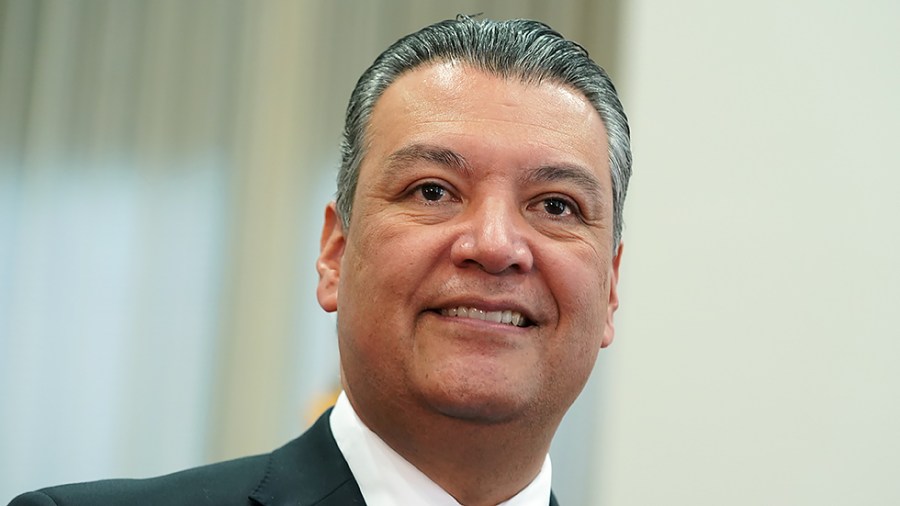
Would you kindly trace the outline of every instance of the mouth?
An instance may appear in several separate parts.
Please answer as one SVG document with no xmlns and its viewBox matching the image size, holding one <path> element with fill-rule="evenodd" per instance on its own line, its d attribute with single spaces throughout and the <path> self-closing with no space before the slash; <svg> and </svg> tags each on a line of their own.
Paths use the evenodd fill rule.
<svg viewBox="0 0 900 506">
<path fill-rule="evenodd" d="M 439 314 L 446 317 L 465 318 L 479 320 L 508 325 L 516 327 L 528 327 L 535 324 L 518 311 L 510 310 L 497 310 L 489 311 L 473 307 L 459 306 L 457 307 L 445 308 L 434 310 Z"/>
</svg>

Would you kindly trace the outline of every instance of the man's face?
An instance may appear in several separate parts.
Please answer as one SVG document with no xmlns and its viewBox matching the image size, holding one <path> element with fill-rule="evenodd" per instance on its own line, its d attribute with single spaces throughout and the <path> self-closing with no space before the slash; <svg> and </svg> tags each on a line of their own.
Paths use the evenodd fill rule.
<svg viewBox="0 0 900 506">
<path fill-rule="evenodd" d="M 361 166 L 349 230 L 343 230 L 332 206 L 328 207 L 319 262 L 318 300 L 326 311 L 338 310 L 338 331 L 345 390 L 362 418 L 390 416 L 385 410 L 423 409 L 453 417 L 483 422 L 503 422 L 524 416 L 558 422 L 587 380 L 599 350 L 613 340 L 612 316 L 617 306 L 618 257 L 612 255 L 612 201 L 605 129 L 597 112 L 582 95 L 564 86 L 550 83 L 531 84 L 495 77 L 460 63 L 438 63 L 406 73 L 390 86 L 376 104 L 368 131 L 370 143 Z"/>
</svg>

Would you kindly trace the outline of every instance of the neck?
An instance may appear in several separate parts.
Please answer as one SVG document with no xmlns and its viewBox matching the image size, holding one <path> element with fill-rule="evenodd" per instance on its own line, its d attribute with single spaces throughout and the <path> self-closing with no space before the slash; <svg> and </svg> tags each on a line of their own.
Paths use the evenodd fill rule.
<svg viewBox="0 0 900 506">
<path fill-rule="evenodd" d="M 451 417 L 416 406 L 405 405 L 379 410 L 367 410 L 355 402 L 348 391 L 350 401 L 361 420 L 389 446 L 465 506 L 494 506 L 512 497 L 523 489 L 539 474 L 547 454 L 553 434 L 559 421 L 548 424 L 535 423 L 533 416 L 502 423 L 487 423 Z"/>
</svg>

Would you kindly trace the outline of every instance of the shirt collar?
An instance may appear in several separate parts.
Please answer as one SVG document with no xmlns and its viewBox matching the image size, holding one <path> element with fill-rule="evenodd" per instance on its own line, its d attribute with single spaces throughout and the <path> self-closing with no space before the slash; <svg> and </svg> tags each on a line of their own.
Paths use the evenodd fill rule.
<svg viewBox="0 0 900 506">
<path fill-rule="evenodd" d="M 364 425 L 355 412 L 345 393 L 341 392 L 330 417 L 330 424 L 336 442 L 354 476 L 368 506 L 393 506 L 415 504 L 427 504 L 437 506 L 461 506 L 452 496 L 392 449 L 379 437 Z M 546 506 L 550 501 L 552 469 L 550 459 L 547 454 L 538 476 L 519 493 L 497 506 Z"/>
</svg>

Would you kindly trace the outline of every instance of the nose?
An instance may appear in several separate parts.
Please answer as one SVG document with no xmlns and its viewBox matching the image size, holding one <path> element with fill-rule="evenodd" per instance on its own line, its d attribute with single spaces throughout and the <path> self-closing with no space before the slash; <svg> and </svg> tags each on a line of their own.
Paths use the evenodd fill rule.
<svg viewBox="0 0 900 506">
<path fill-rule="evenodd" d="M 471 208 L 463 215 L 464 223 L 451 248 L 451 260 L 459 267 L 476 266 L 491 274 L 501 274 L 507 272 L 527 272 L 532 269 L 534 259 L 525 232 L 527 224 L 514 205 L 505 202 L 500 198 L 486 200 L 481 204 Z"/>
</svg>

